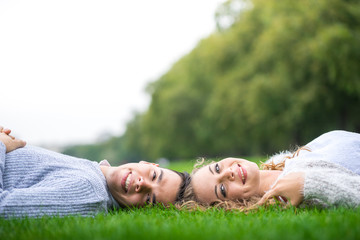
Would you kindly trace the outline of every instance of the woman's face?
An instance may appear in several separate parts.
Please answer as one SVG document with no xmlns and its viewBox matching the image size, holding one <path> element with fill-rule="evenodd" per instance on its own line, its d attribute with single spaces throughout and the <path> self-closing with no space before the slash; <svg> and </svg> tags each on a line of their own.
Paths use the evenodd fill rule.
<svg viewBox="0 0 360 240">
<path fill-rule="evenodd" d="M 192 184 L 194 192 L 200 202 L 206 203 L 210 204 L 219 200 L 234 200 L 248 198 L 258 193 L 260 181 L 260 173 L 257 164 L 243 159 L 231 158 L 227 158 L 203 167 L 196 172 L 192 177 Z"/>
<path fill-rule="evenodd" d="M 164 203 L 165 204 L 175 202 L 177 193 L 178 193 L 182 179 L 178 174 L 168 169 L 158 167 L 158 165 L 152 164 L 145 162 L 138 163 L 131 163 L 122 165 L 110 169 L 105 176 L 106 178 L 109 189 L 114 198 L 121 204 L 127 206 L 142 206 L 148 204 Z"/>
</svg>

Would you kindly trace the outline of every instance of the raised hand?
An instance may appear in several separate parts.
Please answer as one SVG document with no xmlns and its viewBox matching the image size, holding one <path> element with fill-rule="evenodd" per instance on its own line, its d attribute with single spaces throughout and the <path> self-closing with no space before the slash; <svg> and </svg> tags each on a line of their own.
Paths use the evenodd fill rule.
<svg viewBox="0 0 360 240">
<path fill-rule="evenodd" d="M 2 128 L 4 127 L 0 126 L 0 141 L 5 145 L 6 149 L 6 153 L 10 152 L 18 148 L 24 147 L 26 144 L 26 142 L 22 140 L 16 138 L 10 135 L 11 131 L 10 129 Z"/>
<path fill-rule="evenodd" d="M 300 172 L 292 172 L 279 179 L 275 185 L 260 199 L 257 205 L 262 205 L 267 202 L 267 200 L 273 197 L 277 198 L 279 200 L 284 203 L 290 203 L 294 206 L 298 206 L 303 200 L 304 196 L 303 197 L 304 179 L 304 173 Z"/>
<path fill-rule="evenodd" d="M 2 126 L 0 126 L 0 134 L 2 132 L 8 135 L 10 135 L 11 131 L 10 129 L 5 128 Z M 12 135 L 11 137 L 14 139 L 14 138 Z"/>
</svg>

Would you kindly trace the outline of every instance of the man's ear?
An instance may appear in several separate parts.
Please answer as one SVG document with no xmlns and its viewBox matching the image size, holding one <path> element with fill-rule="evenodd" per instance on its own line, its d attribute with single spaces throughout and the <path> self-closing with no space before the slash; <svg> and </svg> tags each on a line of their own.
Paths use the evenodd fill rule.
<svg viewBox="0 0 360 240">
<path fill-rule="evenodd" d="M 147 162 L 148 161 L 141 161 L 138 163 L 143 164 L 151 164 L 156 166 L 159 167 L 159 164 Z"/>
</svg>

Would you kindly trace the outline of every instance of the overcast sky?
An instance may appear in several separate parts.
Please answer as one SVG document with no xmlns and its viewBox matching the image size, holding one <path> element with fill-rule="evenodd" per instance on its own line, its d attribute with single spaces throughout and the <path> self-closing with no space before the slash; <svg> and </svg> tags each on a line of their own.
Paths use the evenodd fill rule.
<svg viewBox="0 0 360 240">
<path fill-rule="evenodd" d="M 214 14 L 217 6 L 225 0 L 141 0 L 135 1 L 109 0 L 0 0 L 0 125 L 13 129 L 13 134 L 34 145 L 60 145 L 76 143 L 88 143 L 97 140 L 104 132 L 119 136 L 125 129 L 125 125 L 132 117 L 134 111 L 144 112 L 150 100 L 144 91 L 147 83 L 156 80 L 163 74 L 181 57 L 192 50 L 201 39 L 206 37 L 215 30 Z"/>
</svg>

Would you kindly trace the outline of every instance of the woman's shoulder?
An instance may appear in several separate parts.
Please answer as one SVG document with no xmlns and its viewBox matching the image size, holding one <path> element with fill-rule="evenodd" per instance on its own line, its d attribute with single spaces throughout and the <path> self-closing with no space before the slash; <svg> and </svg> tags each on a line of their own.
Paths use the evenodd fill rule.
<svg viewBox="0 0 360 240">
<path fill-rule="evenodd" d="M 360 134 L 355 132 L 348 131 L 342 130 L 333 130 L 328 132 L 327 132 L 319 136 L 319 138 L 324 138 L 341 137 L 360 137 Z"/>
<path fill-rule="evenodd" d="M 280 152 L 279 152 L 271 156 L 265 163 L 271 163 L 276 164 L 280 163 L 284 161 L 293 155 L 293 153 L 289 151 L 282 151 Z"/>
<path fill-rule="evenodd" d="M 328 132 L 321 135 L 310 142 L 305 146 L 307 146 L 312 150 L 331 145 L 348 144 L 351 142 L 360 142 L 360 134 L 358 133 L 341 130 L 335 130 Z"/>
<path fill-rule="evenodd" d="M 359 138 L 360 140 L 360 135 L 359 133 L 342 130 L 335 130 L 324 133 L 312 141 L 323 139 L 321 140 L 332 139 L 337 139 L 342 138 L 340 139 L 347 138 Z"/>
</svg>

